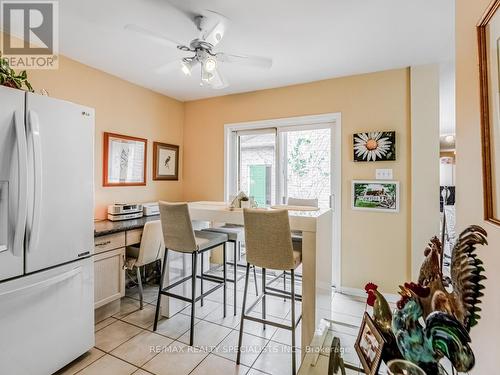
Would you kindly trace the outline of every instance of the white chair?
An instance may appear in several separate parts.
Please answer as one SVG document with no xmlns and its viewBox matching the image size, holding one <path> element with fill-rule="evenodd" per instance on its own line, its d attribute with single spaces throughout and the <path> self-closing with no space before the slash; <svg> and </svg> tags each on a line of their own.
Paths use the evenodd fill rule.
<svg viewBox="0 0 500 375">
<path fill-rule="evenodd" d="M 143 287 L 142 283 L 141 270 L 144 266 L 155 262 L 163 257 L 165 247 L 161 224 L 160 220 L 148 222 L 145 224 L 140 244 L 131 245 L 127 247 L 126 252 L 127 257 L 126 262 L 126 268 L 130 270 L 136 270 L 140 299 L 140 309 L 143 309 Z"/>
</svg>

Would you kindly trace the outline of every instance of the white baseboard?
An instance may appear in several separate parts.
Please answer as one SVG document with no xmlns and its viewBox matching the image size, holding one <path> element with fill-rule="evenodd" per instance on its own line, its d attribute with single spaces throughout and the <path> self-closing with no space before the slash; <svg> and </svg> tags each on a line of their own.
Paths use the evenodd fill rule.
<svg viewBox="0 0 500 375">
<path fill-rule="evenodd" d="M 345 287 L 342 287 L 336 291 L 339 292 L 343 294 L 352 296 L 356 297 L 367 298 L 367 294 L 364 289 L 353 288 Z M 400 300 L 401 297 L 399 295 L 395 294 L 382 293 L 383 295 L 389 303 L 395 303 Z"/>
</svg>

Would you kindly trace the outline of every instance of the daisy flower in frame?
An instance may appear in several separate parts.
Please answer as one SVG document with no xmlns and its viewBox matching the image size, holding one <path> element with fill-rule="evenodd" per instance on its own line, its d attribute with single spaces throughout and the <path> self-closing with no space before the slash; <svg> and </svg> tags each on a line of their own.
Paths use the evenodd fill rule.
<svg viewBox="0 0 500 375">
<path fill-rule="evenodd" d="M 366 132 L 364 133 L 358 133 L 353 135 L 354 161 L 366 161 L 395 160 L 395 132 Z"/>
</svg>

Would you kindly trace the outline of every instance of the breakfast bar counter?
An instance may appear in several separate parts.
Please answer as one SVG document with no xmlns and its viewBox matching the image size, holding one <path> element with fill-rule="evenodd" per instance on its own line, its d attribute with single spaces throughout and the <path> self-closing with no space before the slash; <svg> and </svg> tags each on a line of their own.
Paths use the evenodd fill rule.
<svg viewBox="0 0 500 375">
<path fill-rule="evenodd" d="M 289 213 L 291 230 L 302 232 L 302 262 L 303 266 L 302 275 L 302 343 L 309 343 L 314 335 L 315 327 L 321 318 L 329 317 L 332 287 L 332 209 L 302 210 L 293 210 L 289 207 Z M 140 242 L 143 227 L 146 222 L 161 219 L 158 215 L 129 220 L 114 222 L 106 220 L 96 222 L 94 231 L 95 241 L 95 308 L 104 307 L 111 302 L 119 302 L 120 297 L 124 295 L 125 281 L 125 276 L 122 268 L 125 260 L 125 246 Z M 205 222 L 212 226 L 221 223 L 244 225 L 243 210 L 228 208 L 225 202 L 190 202 L 189 208 L 192 221 Z M 169 300 L 165 296 L 162 300 L 162 315 L 169 317 L 176 309 L 169 305 Z M 118 287 L 110 292 L 109 285 L 110 281 Z M 121 282 L 116 284 L 117 277 Z M 105 310 L 102 314 L 110 314 Z M 307 352 L 303 350 L 303 355 Z"/>
<path fill-rule="evenodd" d="M 332 227 L 332 209 L 302 210 L 293 210 L 289 209 L 290 227 L 292 231 L 302 231 L 303 238 L 302 243 L 302 341 L 303 345 L 310 343 L 314 335 L 315 328 L 322 317 L 329 317 L 331 308 L 332 282 Z M 212 223 L 223 223 L 243 225 L 243 209 L 234 209 L 228 208 L 225 202 L 193 202 L 189 204 L 191 220 L 206 221 Z M 304 349 L 301 354 L 305 355 L 306 351 Z"/>
</svg>

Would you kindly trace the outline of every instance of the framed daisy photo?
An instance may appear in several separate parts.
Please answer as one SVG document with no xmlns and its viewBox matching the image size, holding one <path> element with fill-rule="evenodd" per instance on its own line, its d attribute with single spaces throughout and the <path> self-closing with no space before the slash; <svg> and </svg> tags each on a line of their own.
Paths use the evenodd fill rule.
<svg viewBox="0 0 500 375">
<path fill-rule="evenodd" d="M 369 132 L 357 133 L 353 135 L 353 160 L 356 162 L 396 161 L 396 131 L 375 131 L 373 132 Z"/>
</svg>

